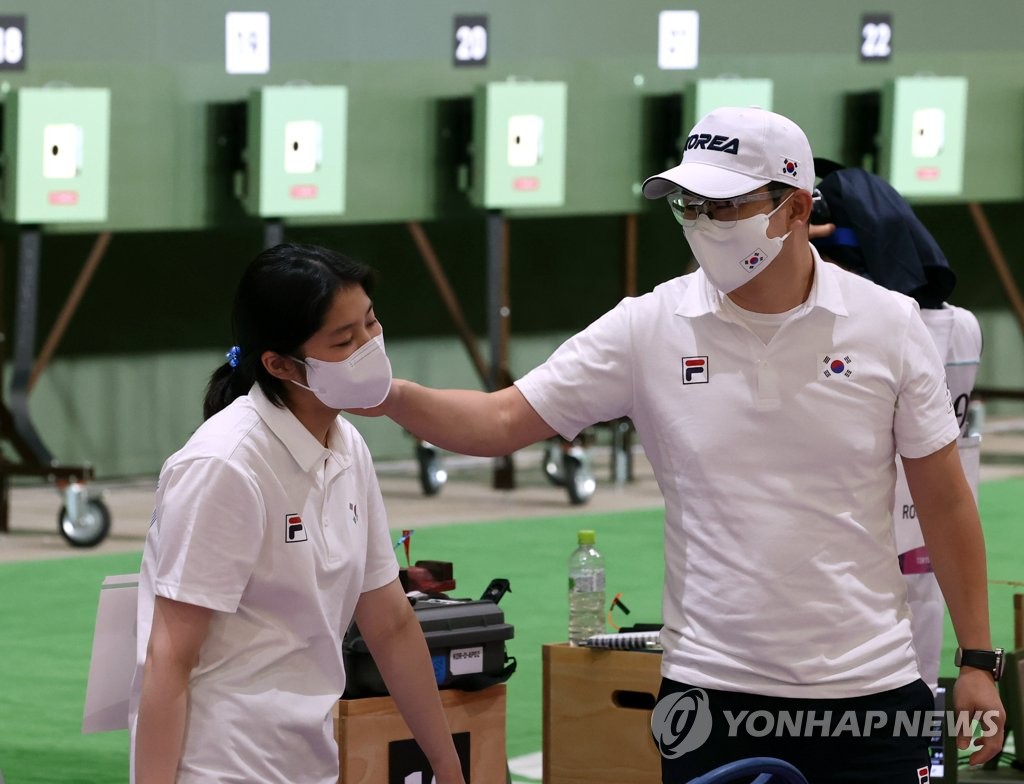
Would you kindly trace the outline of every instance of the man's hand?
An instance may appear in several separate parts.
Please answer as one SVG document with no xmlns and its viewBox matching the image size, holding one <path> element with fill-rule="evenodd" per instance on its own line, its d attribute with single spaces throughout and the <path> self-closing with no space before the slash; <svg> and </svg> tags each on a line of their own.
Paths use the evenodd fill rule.
<svg viewBox="0 0 1024 784">
<path fill-rule="evenodd" d="M 983 733 L 979 740 L 980 748 L 970 755 L 969 761 L 971 765 L 979 765 L 995 757 L 1003 747 L 1006 716 L 995 682 L 991 674 L 982 670 L 970 667 L 963 667 L 954 687 L 954 708 L 958 715 L 965 712 L 973 716 L 977 714 Z M 970 723 L 957 723 L 958 732 L 957 747 L 962 750 L 967 749 L 972 739 Z"/>
<path fill-rule="evenodd" d="M 399 390 L 404 381 L 400 379 L 393 379 L 391 386 L 387 395 L 383 401 L 375 407 L 358 409 L 359 408 L 344 409 L 345 413 L 367 417 L 376 417 L 387 416 L 390 405 L 399 393 Z"/>
<path fill-rule="evenodd" d="M 829 236 L 834 233 L 836 226 L 832 223 L 826 224 L 811 224 L 808 228 L 808 236 L 811 240 L 823 238 Z"/>
</svg>

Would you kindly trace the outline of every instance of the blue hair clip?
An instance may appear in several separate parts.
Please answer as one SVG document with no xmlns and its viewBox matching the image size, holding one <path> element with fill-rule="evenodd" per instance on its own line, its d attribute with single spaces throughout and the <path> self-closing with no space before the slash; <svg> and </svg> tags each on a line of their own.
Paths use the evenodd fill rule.
<svg viewBox="0 0 1024 784">
<path fill-rule="evenodd" d="M 238 366 L 240 357 L 240 347 L 236 345 L 232 347 L 225 355 L 226 358 L 231 368 L 235 368 Z"/>
</svg>

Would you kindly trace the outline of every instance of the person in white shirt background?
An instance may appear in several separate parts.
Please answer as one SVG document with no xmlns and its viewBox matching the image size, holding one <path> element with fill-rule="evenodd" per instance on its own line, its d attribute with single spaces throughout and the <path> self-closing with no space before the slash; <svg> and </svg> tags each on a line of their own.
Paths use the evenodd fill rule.
<svg viewBox="0 0 1024 784">
<path fill-rule="evenodd" d="M 978 319 L 968 310 L 947 303 L 957 279 L 938 243 L 913 211 L 908 202 L 883 178 L 859 168 L 846 168 L 825 159 L 816 159 L 816 173 L 821 177 L 810 231 L 811 240 L 823 258 L 889 289 L 913 297 L 921 309 L 921 316 L 945 366 L 946 380 L 960 427 L 958 450 L 968 482 L 977 500 L 979 480 L 980 435 L 969 432 L 969 405 L 980 362 L 983 340 Z M 937 690 L 946 607 L 927 552 L 900 460 L 893 513 L 897 550 L 906 585 L 915 648 L 922 677 L 933 691 Z"/>
<path fill-rule="evenodd" d="M 861 783 L 918 784 L 928 765 L 927 737 L 894 737 L 895 713 L 932 711 L 933 696 L 919 675 L 892 534 L 891 510 L 897 453 L 901 455 L 931 558 L 963 648 L 991 649 L 984 544 L 975 503 L 956 454 L 957 427 L 937 351 L 912 301 L 822 261 L 807 238 L 815 175 L 811 150 L 803 130 L 786 117 L 759 109 L 723 108 L 704 116 L 688 135 L 681 164 L 644 182 L 645 197 L 667 200 L 701 268 L 620 304 L 559 347 L 547 361 L 511 386 L 495 392 L 432 389 L 397 379 L 383 404 L 363 414 L 388 416 L 418 437 L 460 454 L 502 455 L 557 434 L 570 441 L 584 426 L 630 416 L 665 499 L 662 686 L 653 719 L 664 704 L 690 710 L 655 726 L 665 784 L 687 781 L 729 761 L 768 755 L 793 763 L 815 784 Z M 964 666 L 955 691 L 958 709 L 988 713 L 988 733 L 970 759 L 975 765 L 997 754 L 1005 718 L 991 672 Z M 727 716 L 811 710 L 858 717 L 857 730 L 758 734 L 727 720 Z M 864 733 L 866 715 L 884 716 L 886 725 Z"/>
<path fill-rule="evenodd" d="M 144 550 L 139 589 L 137 668 L 129 704 L 134 782 L 315 782 L 337 784 L 340 756 L 333 730 L 332 707 L 346 689 L 342 639 L 354 618 L 397 705 L 432 766 L 438 784 L 463 784 L 464 777 L 440 700 L 426 643 L 400 583 L 382 499 L 366 443 L 339 410 L 377 404 L 388 394 L 392 372 L 370 296 L 372 275 L 367 266 L 322 247 L 285 244 L 264 251 L 249 265 L 238 286 L 232 313 L 236 344 L 210 380 L 204 404 L 204 423 L 161 470 L 153 515 Z"/>
</svg>

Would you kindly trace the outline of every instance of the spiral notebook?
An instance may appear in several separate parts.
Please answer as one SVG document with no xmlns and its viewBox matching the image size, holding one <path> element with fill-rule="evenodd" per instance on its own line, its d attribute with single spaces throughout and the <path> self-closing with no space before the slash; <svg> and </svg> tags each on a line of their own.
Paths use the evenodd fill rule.
<svg viewBox="0 0 1024 784">
<path fill-rule="evenodd" d="M 659 631 L 642 631 L 638 632 L 628 632 L 609 634 L 600 634 L 594 635 L 579 643 L 579 645 L 585 647 L 602 648 L 618 650 L 661 650 Z"/>
</svg>

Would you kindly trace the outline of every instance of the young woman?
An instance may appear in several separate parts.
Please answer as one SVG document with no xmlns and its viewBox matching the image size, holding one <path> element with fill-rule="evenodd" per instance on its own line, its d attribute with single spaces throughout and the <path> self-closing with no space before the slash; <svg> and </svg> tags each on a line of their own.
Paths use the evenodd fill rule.
<svg viewBox="0 0 1024 784">
<path fill-rule="evenodd" d="M 233 316 L 237 344 L 211 379 L 204 403 L 204 424 L 162 468 L 141 570 L 138 623 L 138 664 L 132 690 L 132 770 L 135 782 L 338 782 L 339 754 L 333 731 L 332 707 L 345 689 L 342 637 L 354 617 L 404 718 L 430 761 L 439 784 L 463 784 L 463 775 L 437 691 L 426 643 L 400 584 L 380 492 L 367 447 L 355 428 L 338 415 L 340 410 L 378 405 L 390 389 L 391 370 L 370 296 L 372 272 L 364 266 L 322 247 L 284 244 L 261 253 L 245 271 L 236 294 Z"/>
</svg>

